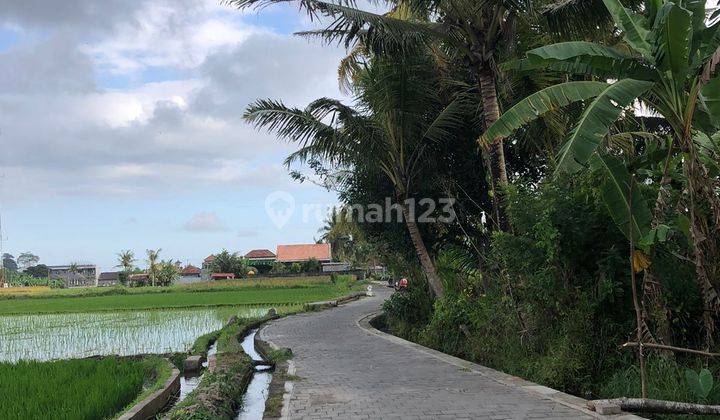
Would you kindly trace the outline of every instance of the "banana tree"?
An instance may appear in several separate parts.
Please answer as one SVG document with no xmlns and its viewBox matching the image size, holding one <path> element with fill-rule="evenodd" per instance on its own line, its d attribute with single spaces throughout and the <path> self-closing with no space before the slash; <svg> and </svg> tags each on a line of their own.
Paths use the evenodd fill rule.
<svg viewBox="0 0 720 420">
<path fill-rule="evenodd" d="M 684 188 L 687 192 L 695 268 L 705 307 L 706 346 L 711 344 L 715 317 L 720 313 L 718 286 L 720 279 L 720 255 L 718 251 L 720 220 L 720 201 L 714 188 L 717 178 L 712 173 L 717 151 L 714 140 L 720 127 L 720 78 L 715 72 L 720 56 L 720 23 L 716 22 L 719 13 L 710 16 L 703 0 L 688 0 L 675 3 L 661 0 L 646 0 L 642 16 L 626 8 L 617 0 L 602 0 L 624 40 L 623 49 L 582 41 L 556 43 L 528 51 L 525 58 L 504 64 L 506 69 L 522 72 L 545 70 L 561 72 L 591 80 L 587 81 L 571 81 L 550 87 L 527 97 L 505 113 L 485 134 L 488 139 L 510 136 L 517 129 L 547 112 L 579 101 L 588 105 L 557 155 L 555 172 L 573 173 L 587 166 L 603 171 L 609 180 L 621 169 L 618 165 L 605 165 L 597 159 L 603 152 L 603 144 L 614 123 L 632 107 L 642 106 L 663 117 L 670 128 L 670 140 L 667 145 L 665 171 L 660 179 L 650 180 L 660 185 L 653 218 L 662 217 L 663 199 L 672 182 L 667 175 L 670 162 L 682 161 Z M 636 235 L 647 235 L 657 224 L 657 220 L 644 218 L 643 225 L 637 227 Z M 629 229 L 620 225 L 624 232 L 629 233 Z M 624 185 L 627 192 L 632 185 Z"/>
</svg>

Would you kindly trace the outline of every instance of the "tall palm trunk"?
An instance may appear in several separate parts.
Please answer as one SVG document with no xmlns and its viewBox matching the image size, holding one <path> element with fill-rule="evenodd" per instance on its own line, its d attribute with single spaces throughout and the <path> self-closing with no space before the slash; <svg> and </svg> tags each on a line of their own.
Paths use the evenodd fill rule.
<svg viewBox="0 0 720 420">
<path fill-rule="evenodd" d="M 504 190 L 508 183 L 505 160 L 503 142 L 502 138 L 489 139 L 489 143 L 484 145 L 485 149 L 485 162 L 490 172 L 493 206 L 493 212 L 496 226 L 501 230 L 507 230 L 507 221 L 504 209 Z M 496 122 L 500 117 L 500 112 L 495 81 L 495 76 L 491 69 L 485 69 L 478 72 L 478 81 L 482 98 L 484 119 L 486 129 Z"/>
<path fill-rule="evenodd" d="M 435 267 L 431 259 L 414 217 L 416 215 L 410 213 L 408 205 L 402 200 L 402 209 L 403 215 L 410 237 L 419 259 L 423 270 L 433 293 L 436 298 L 441 298 L 444 294 L 444 289 Z"/>
</svg>

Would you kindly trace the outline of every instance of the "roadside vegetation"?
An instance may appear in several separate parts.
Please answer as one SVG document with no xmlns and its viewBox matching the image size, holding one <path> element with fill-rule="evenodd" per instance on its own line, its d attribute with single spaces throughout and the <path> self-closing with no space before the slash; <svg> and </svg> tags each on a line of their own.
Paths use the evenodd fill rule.
<svg viewBox="0 0 720 420">
<path fill-rule="evenodd" d="M 166 380 L 169 373 L 163 371 L 162 365 L 167 363 L 158 358 L 138 359 L 109 357 L 98 359 L 77 359 L 46 362 L 36 362 L 0 363 L 0 377 L 13 380 L 0 380 L 0 419 L 88 419 L 111 418 L 128 406 L 132 405 L 146 394 L 155 390 L 158 379 Z"/>
<path fill-rule="evenodd" d="M 345 207 L 335 212 L 324 235 L 328 241 L 351 236 L 354 247 L 373 249 L 395 278 L 408 277 L 409 289 L 386 302 L 387 325 L 396 335 L 587 398 L 623 396 L 661 398 L 700 403 L 720 403 L 718 372 L 720 304 L 720 74 L 720 12 L 706 8 L 705 2 L 679 1 L 496 2 L 395 0 L 386 2 L 386 15 L 356 10 L 354 1 L 339 5 L 316 1 L 295 1 L 307 15 L 327 17 L 328 26 L 302 35 L 349 47 L 348 55 L 337 65 L 341 87 L 353 97 L 350 102 L 321 97 L 302 108 L 287 107 L 280 98 L 260 99 L 246 109 L 245 120 L 299 147 L 286 163 L 307 165 L 312 173 L 295 176 L 336 188 Z M 382 223 L 355 216 L 347 209 L 389 202 L 401 206 L 404 219 Z M 231 0 L 239 9 L 261 8 L 285 0 Z M 409 211 L 426 212 L 424 221 L 416 223 Z M 451 218 L 443 209 L 442 200 L 453 201 Z M 416 206 L 424 200 L 436 206 Z"/>
</svg>

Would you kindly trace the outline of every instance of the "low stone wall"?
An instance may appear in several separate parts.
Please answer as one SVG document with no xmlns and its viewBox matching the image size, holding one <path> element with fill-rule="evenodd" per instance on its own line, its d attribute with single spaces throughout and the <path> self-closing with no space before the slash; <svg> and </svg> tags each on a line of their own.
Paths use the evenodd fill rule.
<svg viewBox="0 0 720 420">
<path fill-rule="evenodd" d="M 162 388 L 154 392 L 143 400 L 138 403 L 118 418 L 118 420 L 146 420 L 152 418 L 164 408 L 165 408 L 173 397 L 180 392 L 180 371 L 174 366 L 170 377 L 165 383 Z M 169 361 L 168 364 L 172 365 Z"/>
</svg>

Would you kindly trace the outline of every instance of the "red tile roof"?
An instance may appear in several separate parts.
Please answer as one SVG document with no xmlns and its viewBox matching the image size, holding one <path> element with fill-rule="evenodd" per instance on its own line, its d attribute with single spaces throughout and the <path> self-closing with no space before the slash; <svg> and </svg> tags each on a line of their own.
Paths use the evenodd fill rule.
<svg viewBox="0 0 720 420">
<path fill-rule="evenodd" d="M 210 255 L 204 259 L 204 262 L 212 262 L 215 258 L 215 256 L 214 255 Z"/>
<path fill-rule="evenodd" d="M 245 256 L 245 258 L 249 259 L 270 258 L 275 258 L 276 256 L 274 253 L 269 250 L 265 249 L 255 249 L 248 252 Z"/>
<path fill-rule="evenodd" d="M 193 265 L 189 265 L 187 266 L 181 270 L 181 274 L 184 275 L 197 275 L 201 274 L 201 270 Z"/>
<path fill-rule="evenodd" d="M 234 279 L 235 277 L 234 273 L 214 273 L 210 275 L 212 279 Z"/>
<path fill-rule="evenodd" d="M 331 244 L 324 243 L 320 244 L 309 244 L 287 245 L 277 245 L 277 262 L 293 262 L 306 261 L 312 258 L 314 258 L 320 261 L 331 261 Z"/>
</svg>

